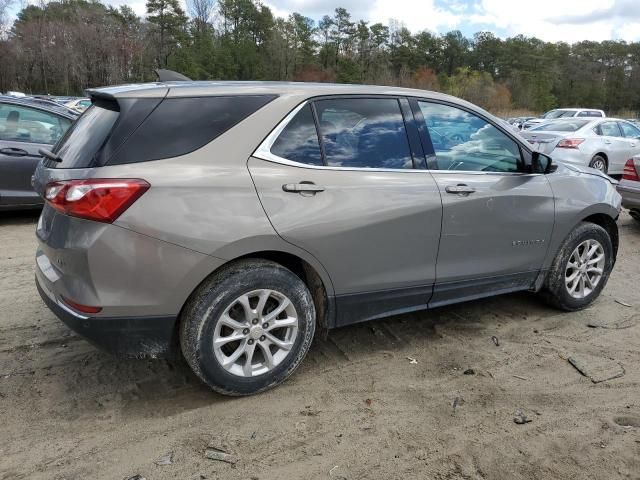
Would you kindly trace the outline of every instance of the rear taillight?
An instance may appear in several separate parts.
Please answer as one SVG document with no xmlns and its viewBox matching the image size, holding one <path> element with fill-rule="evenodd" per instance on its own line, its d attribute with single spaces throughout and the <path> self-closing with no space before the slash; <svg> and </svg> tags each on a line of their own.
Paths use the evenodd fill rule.
<svg viewBox="0 0 640 480">
<path fill-rule="evenodd" d="M 564 148 L 577 149 L 579 145 L 585 141 L 584 139 L 580 138 L 567 138 L 569 139 L 564 139 L 559 142 L 556 147 L 557 148 Z"/>
<path fill-rule="evenodd" d="M 144 193 L 150 188 L 149 182 L 139 179 L 87 179 L 52 182 L 47 185 L 45 191 L 45 199 L 53 208 L 64 214 L 91 220 L 108 223 L 112 223 Z"/>
<path fill-rule="evenodd" d="M 101 307 L 89 306 L 77 303 L 63 296 L 62 298 L 64 302 L 75 310 L 84 313 L 99 313 L 102 309 Z"/>
<path fill-rule="evenodd" d="M 622 178 L 626 180 L 636 181 L 640 181 L 640 176 L 636 166 L 633 159 L 628 159 L 624 167 L 623 174 Z"/>
</svg>

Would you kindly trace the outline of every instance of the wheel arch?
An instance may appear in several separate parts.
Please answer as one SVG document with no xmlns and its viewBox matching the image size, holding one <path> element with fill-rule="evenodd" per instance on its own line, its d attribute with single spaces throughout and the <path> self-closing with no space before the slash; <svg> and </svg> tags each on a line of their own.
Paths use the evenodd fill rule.
<svg viewBox="0 0 640 480">
<path fill-rule="evenodd" d="M 335 325 L 335 306 L 333 285 L 326 271 L 312 256 L 310 261 L 307 255 L 301 255 L 281 249 L 268 249 L 266 250 L 246 251 L 226 261 L 211 271 L 198 283 L 185 300 L 180 310 L 176 324 L 177 331 L 184 307 L 195 292 L 197 292 L 201 285 L 222 269 L 237 261 L 251 259 L 268 260 L 283 266 L 290 270 L 304 282 L 313 297 L 316 314 L 317 327 L 326 332 Z"/>
<path fill-rule="evenodd" d="M 603 213 L 594 213 L 582 219 L 581 222 L 586 222 L 595 224 L 605 229 L 610 236 L 613 248 L 613 262 L 615 265 L 619 244 L 619 231 L 615 220 L 610 215 Z"/>
</svg>

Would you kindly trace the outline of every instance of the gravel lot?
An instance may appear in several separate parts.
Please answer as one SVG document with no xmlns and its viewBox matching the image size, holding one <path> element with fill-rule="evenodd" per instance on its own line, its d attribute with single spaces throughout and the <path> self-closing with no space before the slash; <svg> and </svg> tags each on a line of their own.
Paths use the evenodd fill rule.
<svg viewBox="0 0 640 480">
<path fill-rule="evenodd" d="M 123 479 L 139 474 L 147 479 L 461 479 L 640 479 L 640 225 L 625 214 L 620 218 L 621 246 L 615 271 L 600 299 L 588 310 L 567 315 L 544 306 L 531 294 L 516 294 L 335 330 L 327 340 L 317 340 L 302 367 L 284 386 L 252 398 L 228 399 L 205 390 L 185 365 L 158 361 L 119 360 L 94 348 L 62 325 L 42 303 L 33 284 L 36 214 L 0 214 L 0 411 L 2 418 L 0 441 L 0 479 Z M 593 375 L 623 374 L 617 378 L 594 384 L 567 361 L 571 357 L 597 370 Z M 210 444 L 231 454 L 238 460 L 234 465 L 205 458 L 205 448 Z M 531 421 L 521 425 L 513 421 L 518 409 Z M 171 465 L 155 465 L 157 460 L 171 452 Z"/>
</svg>

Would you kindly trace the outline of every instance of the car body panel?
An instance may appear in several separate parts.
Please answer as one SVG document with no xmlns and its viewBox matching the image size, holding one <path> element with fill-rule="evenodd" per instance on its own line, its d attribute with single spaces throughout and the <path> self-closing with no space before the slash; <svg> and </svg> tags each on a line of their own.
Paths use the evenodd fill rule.
<svg viewBox="0 0 640 480">
<path fill-rule="evenodd" d="M 554 198 L 546 176 L 538 174 L 508 174 L 476 172 L 432 171 L 442 195 L 443 209 L 442 232 L 437 262 L 437 279 L 441 292 L 436 291 L 432 300 L 434 304 L 481 293 L 472 280 L 492 278 L 499 284 L 504 276 L 511 276 L 511 282 L 520 280 L 528 287 L 541 269 L 546 255 L 554 224 Z M 446 192 L 446 187 L 461 184 L 471 187 L 475 192 L 465 195 Z M 494 288 L 491 282 L 482 281 L 486 292 Z"/>
</svg>

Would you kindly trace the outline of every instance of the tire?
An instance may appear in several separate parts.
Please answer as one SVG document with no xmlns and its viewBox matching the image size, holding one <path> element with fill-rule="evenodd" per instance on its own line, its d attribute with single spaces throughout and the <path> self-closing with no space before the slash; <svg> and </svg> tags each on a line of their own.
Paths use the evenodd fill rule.
<svg viewBox="0 0 640 480">
<path fill-rule="evenodd" d="M 635 220 L 639 222 L 640 222 L 640 210 L 636 209 L 633 209 L 629 211 L 630 216 Z"/>
<path fill-rule="evenodd" d="M 607 161 L 602 155 L 598 154 L 596 154 L 591 161 L 589 165 L 589 166 L 598 170 L 606 174 L 608 171 L 608 165 Z"/>
<path fill-rule="evenodd" d="M 555 258 L 545 280 L 541 294 L 551 305 L 566 311 L 574 311 L 584 309 L 598 297 L 607 282 L 614 263 L 613 248 L 610 236 L 604 228 L 592 223 L 583 222 L 574 229 L 565 240 Z M 569 262 L 575 260 L 574 253 L 580 246 L 588 245 L 590 249 L 595 246 L 595 242 L 600 245 L 604 258 L 602 263 L 597 263 L 586 266 L 601 267 L 602 271 L 601 275 L 595 286 L 588 291 L 589 284 L 585 279 L 587 290 L 583 290 L 584 295 L 581 299 L 574 296 L 580 288 L 579 278 L 580 274 L 579 268 L 569 268 Z M 567 282 L 577 270 L 578 284 L 573 296 L 570 292 L 570 288 L 574 283 L 570 281 L 569 286 Z M 598 258 L 596 250 L 592 259 Z M 591 272 L 590 278 L 596 274 Z M 591 242 L 589 245 L 584 242 Z"/>
<path fill-rule="evenodd" d="M 278 385 L 291 375 L 303 360 L 309 349 L 315 332 L 316 314 L 312 296 L 303 281 L 291 271 L 274 262 L 258 259 L 247 259 L 232 263 L 212 275 L 192 294 L 181 314 L 180 341 L 182 352 L 187 362 L 197 376 L 213 390 L 222 394 L 236 396 L 256 394 Z M 270 315 L 284 305 L 288 306 L 272 320 L 270 326 L 263 328 Z M 237 356 L 239 350 L 245 351 L 226 367 L 222 365 Z M 270 352 L 271 360 L 267 360 L 266 348 Z M 248 355 L 251 351 L 251 359 L 247 367 Z M 214 339 L 221 344 L 214 348 Z M 293 326 L 293 318 L 297 318 L 297 323 Z M 285 344 L 290 348 L 279 348 Z M 233 337 L 239 340 L 228 341 Z"/>
</svg>

